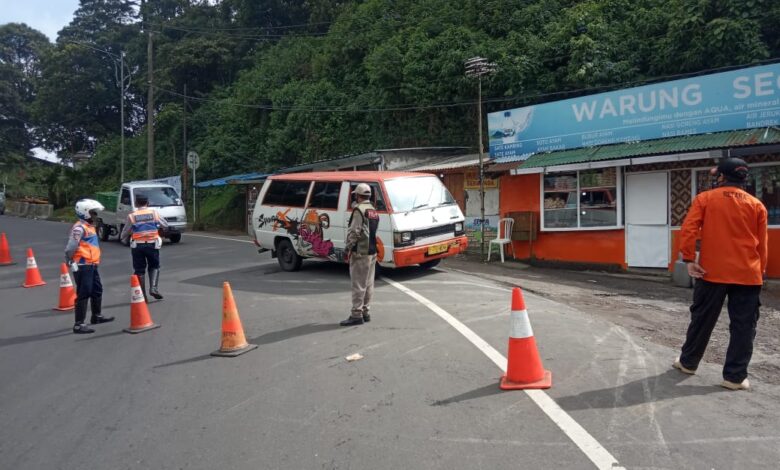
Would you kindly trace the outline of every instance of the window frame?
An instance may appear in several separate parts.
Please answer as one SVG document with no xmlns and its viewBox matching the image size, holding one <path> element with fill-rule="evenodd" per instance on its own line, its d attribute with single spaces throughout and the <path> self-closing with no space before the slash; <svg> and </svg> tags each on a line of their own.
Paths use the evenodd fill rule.
<svg viewBox="0 0 780 470">
<path fill-rule="evenodd" d="M 269 184 L 268 188 L 263 196 L 263 200 L 261 205 L 279 207 L 301 208 L 305 208 L 310 196 L 313 185 L 313 179 L 306 180 L 303 179 L 299 180 L 272 180 Z M 273 187 L 274 183 L 278 183 L 287 185 L 297 183 L 301 183 L 308 184 L 308 187 L 306 195 L 303 200 L 303 204 L 299 205 L 290 205 L 290 204 L 274 202 L 270 203 L 266 201 Z M 287 187 L 282 194 L 283 195 L 286 193 Z"/>
<path fill-rule="evenodd" d="M 343 189 L 343 181 L 314 180 L 310 188 L 309 196 L 306 202 L 306 208 L 310 209 L 314 209 L 332 211 L 337 211 L 341 200 L 341 193 Z M 335 201 L 336 202 L 335 207 L 324 207 L 312 205 L 312 200 L 315 195 L 314 189 L 318 184 L 331 185 L 329 184 L 338 185 L 338 194 Z"/>
<path fill-rule="evenodd" d="M 539 184 L 540 197 L 539 202 L 540 213 L 539 228 L 541 232 L 560 232 L 621 230 L 625 228 L 623 218 L 623 186 L 625 173 L 622 166 L 617 166 L 613 167 L 591 168 L 572 170 L 548 171 L 540 173 Z M 581 227 L 581 181 L 580 174 L 582 171 L 603 170 L 608 168 L 615 168 L 616 172 L 615 180 L 616 204 L 616 225 L 604 226 L 597 226 Z M 545 196 L 544 183 L 545 176 L 572 172 L 576 173 L 576 203 L 577 227 L 553 227 L 549 228 L 545 227 L 545 215 L 544 200 Z"/>
<path fill-rule="evenodd" d="M 698 194 L 698 182 L 696 178 L 696 173 L 699 171 L 704 171 L 708 172 L 718 164 L 713 164 L 712 166 L 691 168 L 691 202 L 695 199 Z M 780 161 L 776 162 L 772 162 L 750 163 L 749 164 L 750 169 L 772 166 L 776 166 L 780 167 Z M 768 224 L 767 227 L 771 229 L 775 229 L 780 228 L 780 224 Z M 764 205 L 768 212 L 769 209 Z"/>
<path fill-rule="evenodd" d="M 132 206 L 132 199 L 131 192 L 129 187 L 124 186 L 120 189 L 119 202 L 119 203 L 123 205 Z M 125 200 L 123 196 L 126 191 L 127 197 L 127 202 L 124 202 Z"/>
<path fill-rule="evenodd" d="M 383 182 L 375 180 L 357 181 L 349 179 L 351 180 L 345 180 L 348 189 L 347 202 L 347 211 L 352 212 L 353 210 L 352 203 L 355 199 L 352 192 L 357 185 L 361 183 L 365 183 L 372 187 L 372 205 L 375 201 L 374 197 L 375 191 L 374 185 L 378 188 L 381 195 L 384 206 L 384 209 L 376 208 L 376 212 L 382 214 L 388 214 L 392 211 L 389 205 L 389 200 L 385 195 Z"/>
</svg>

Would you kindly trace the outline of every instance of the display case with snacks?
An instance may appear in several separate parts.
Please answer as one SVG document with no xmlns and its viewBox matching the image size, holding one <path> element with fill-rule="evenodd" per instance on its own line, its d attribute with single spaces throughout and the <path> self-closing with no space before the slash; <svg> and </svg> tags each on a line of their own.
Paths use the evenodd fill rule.
<svg viewBox="0 0 780 470">
<path fill-rule="evenodd" d="M 543 206 L 545 215 L 544 228 L 572 228 L 577 226 L 577 176 L 576 172 L 570 172 L 548 175 L 544 176 L 544 189 Z"/>
<path fill-rule="evenodd" d="M 618 227 L 619 198 L 618 194 L 619 170 L 615 168 L 604 168 L 603 169 L 563 172 L 546 174 L 543 179 L 543 221 L 542 225 L 543 229 L 569 229 L 603 227 Z"/>
</svg>

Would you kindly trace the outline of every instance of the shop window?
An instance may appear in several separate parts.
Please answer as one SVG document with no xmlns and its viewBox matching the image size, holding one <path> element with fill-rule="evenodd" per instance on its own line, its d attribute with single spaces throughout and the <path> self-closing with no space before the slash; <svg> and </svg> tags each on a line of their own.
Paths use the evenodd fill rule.
<svg viewBox="0 0 780 470">
<path fill-rule="evenodd" d="M 768 211 L 768 225 L 780 225 L 780 165 L 770 165 L 768 166 L 752 166 L 749 173 L 748 180 L 745 187 L 746 191 L 762 201 Z M 712 188 L 713 178 L 710 173 L 709 169 L 696 171 L 696 194 L 698 194 Z"/>
<path fill-rule="evenodd" d="M 619 195 L 618 188 L 618 177 L 617 168 L 606 168 L 595 170 L 564 172 L 545 175 L 543 182 L 543 229 L 569 229 L 603 227 L 609 228 L 618 226 Z"/>
</svg>

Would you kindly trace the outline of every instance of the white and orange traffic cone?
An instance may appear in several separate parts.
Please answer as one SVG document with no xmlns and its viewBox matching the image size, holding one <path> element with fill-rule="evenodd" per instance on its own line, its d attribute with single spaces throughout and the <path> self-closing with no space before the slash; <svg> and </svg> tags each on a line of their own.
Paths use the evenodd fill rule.
<svg viewBox="0 0 780 470">
<path fill-rule="evenodd" d="M 54 308 L 54 310 L 62 311 L 66 311 L 74 309 L 77 296 L 72 283 L 67 265 L 64 263 L 61 264 L 60 285 L 60 290 L 58 307 Z"/>
<path fill-rule="evenodd" d="M 28 288 L 45 285 L 46 283 L 42 278 L 37 265 L 33 252 L 32 248 L 27 248 L 27 264 L 25 282 L 23 283 L 23 287 Z"/>
<path fill-rule="evenodd" d="M 222 336 L 220 349 L 211 353 L 214 356 L 234 357 L 257 348 L 257 345 L 251 344 L 247 342 L 235 302 L 232 294 L 232 290 L 228 282 L 223 282 L 223 303 L 222 326 Z"/>
<path fill-rule="evenodd" d="M 0 266 L 10 265 L 15 264 L 12 259 L 11 256 L 8 242 L 4 231 L 0 235 Z"/>
<path fill-rule="evenodd" d="M 550 388 L 552 384 L 551 377 L 551 371 L 544 370 L 538 351 L 521 290 L 514 287 L 512 294 L 511 319 L 510 337 L 508 347 L 508 359 L 506 375 L 501 378 L 500 388 L 505 390 L 524 389 L 543 389 Z"/>
<path fill-rule="evenodd" d="M 122 330 L 126 332 L 134 334 L 143 332 L 160 327 L 160 325 L 153 322 L 150 315 L 145 299 L 144 295 L 141 289 L 139 279 L 134 273 L 131 277 L 131 318 L 130 327 Z"/>
</svg>

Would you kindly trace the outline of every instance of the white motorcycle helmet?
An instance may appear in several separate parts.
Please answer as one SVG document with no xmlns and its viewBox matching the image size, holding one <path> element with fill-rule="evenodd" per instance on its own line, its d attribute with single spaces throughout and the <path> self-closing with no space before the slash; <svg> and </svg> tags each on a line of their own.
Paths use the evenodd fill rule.
<svg viewBox="0 0 780 470">
<path fill-rule="evenodd" d="M 82 199 L 76 202 L 75 208 L 75 212 L 79 219 L 84 220 L 88 220 L 93 216 L 89 213 L 93 211 L 97 212 L 102 211 L 105 209 L 103 205 L 97 201 L 92 199 Z"/>
</svg>

